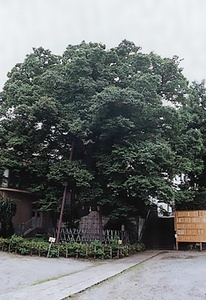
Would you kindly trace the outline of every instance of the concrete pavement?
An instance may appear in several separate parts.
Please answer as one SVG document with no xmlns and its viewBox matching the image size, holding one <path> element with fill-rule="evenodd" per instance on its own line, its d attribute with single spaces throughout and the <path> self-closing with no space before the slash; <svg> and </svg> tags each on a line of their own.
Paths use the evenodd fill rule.
<svg viewBox="0 0 206 300">
<path fill-rule="evenodd" d="M 128 269 L 133 267 L 141 263 L 158 255 L 161 251 L 144 251 L 146 252 L 138 253 L 129 257 L 117 260 L 108 260 L 88 265 L 83 269 L 75 271 L 71 274 L 59 276 L 56 280 L 51 278 L 44 282 L 37 283 L 34 285 L 18 288 L 11 292 L 6 292 L 0 295 L 0 300 L 21 300 L 31 299 L 34 300 L 40 300 L 44 299 L 57 300 L 66 299 L 71 296 L 106 280 L 115 276 L 123 272 Z"/>
</svg>

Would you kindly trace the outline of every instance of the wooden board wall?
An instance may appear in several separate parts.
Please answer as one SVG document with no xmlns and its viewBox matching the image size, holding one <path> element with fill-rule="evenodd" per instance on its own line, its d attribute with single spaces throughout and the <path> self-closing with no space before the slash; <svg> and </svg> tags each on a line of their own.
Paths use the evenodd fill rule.
<svg viewBox="0 0 206 300">
<path fill-rule="evenodd" d="M 176 235 L 176 242 L 195 242 L 199 243 L 206 242 L 206 210 L 200 210 L 198 211 L 176 211 L 175 214 L 175 222 L 174 220 Z"/>
</svg>

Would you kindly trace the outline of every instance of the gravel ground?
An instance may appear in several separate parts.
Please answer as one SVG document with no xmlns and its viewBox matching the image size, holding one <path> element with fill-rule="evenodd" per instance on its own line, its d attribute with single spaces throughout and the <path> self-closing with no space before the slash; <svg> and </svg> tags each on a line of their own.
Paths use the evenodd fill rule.
<svg viewBox="0 0 206 300">
<path fill-rule="evenodd" d="M 189 251 L 167 251 L 148 256 L 149 259 L 141 263 L 137 264 L 137 257 L 144 257 L 144 253 L 138 255 L 128 259 L 136 261 L 136 266 L 128 269 L 122 273 L 104 281 L 104 282 L 88 288 L 84 291 L 78 294 L 72 296 L 72 299 L 81 300 L 112 300 L 116 299 L 121 300 L 151 300 L 206 300 L 206 251 L 199 252 L 195 250 Z M 97 274 L 100 264 L 102 272 L 107 269 L 108 264 L 114 268 L 118 262 L 123 264 L 128 260 L 113 261 L 112 266 L 110 261 L 93 261 L 69 259 L 59 258 L 61 259 L 52 259 L 37 257 L 27 257 L 0 252 L 0 299 L 8 299 L 3 297 L 10 292 L 22 291 L 35 284 L 38 292 L 41 285 L 40 282 L 50 282 L 49 287 L 56 286 L 58 280 L 52 280 L 56 278 L 64 278 L 70 282 L 74 275 L 84 279 L 84 274 Z M 60 298 L 57 292 L 58 297 L 53 297 L 52 299 L 59 300 Z M 23 300 L 29 298 L 17 298 Z M 50 299 L 50 297 L 45 297 L 45 299 Z"/>
<path fill-rule="evenodd" d="M 87 290 L 73 297 L 72 299 L 85 300 L 94 300 L 98 299 L 105 300 L 112 300 L 116 299 L 121 300 L 125 299 L 130 300 L 135 300 L 139 299 L 144 300 L 166 300 L 201 300 L 206 299 L 206 252 L 170 251 L 161 254 L 141 264 L 130 269 L 116 277 Z"/>
<path fill-rule="evenodd" d="M 32 285 L 42 282 L 51 280 L 55 278 L 62 277 L 72 274 L 76 272 L 90 268 L 96 265 L 95 262 L 63 258 L 59 259 L 53 258 L 33 257 L 10 254 L 4 252 L 0 252 L 0 300 L 2 294 L 10 292 Z"/>
</svg>

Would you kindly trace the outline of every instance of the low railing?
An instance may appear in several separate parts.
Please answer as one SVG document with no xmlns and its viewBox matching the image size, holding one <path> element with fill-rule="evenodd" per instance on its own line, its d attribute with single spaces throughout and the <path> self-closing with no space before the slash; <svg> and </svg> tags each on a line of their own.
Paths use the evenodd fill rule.
<svg viewBox="0 0 206 300">
<path fill-rule="evenodd" d="M 94 231 L 75 229 L 77 228 L 61 228 L 60 232 L 60 236 L 59 240 L 68 242 L 72 241 L 77 242 L 84 242 L 82 243 L 88 242 L 88 243 L 96 240 L 100 240 L 104 243 L 110 243 L 115 239 L 122 240 L 122 243 L 126 243 L 129 239 L 127 234 L 126 231 L 114 230 L 104 230 L 100 233 L 99 230 Z M 57 229 L 53 228 L 49 230 L 49 235 L 55 238 L 57 237 Z"/>
<path fill-rule="evenodd" d="M 34 217 L 32 217 L 32 218 L 25 222 L 16 226 L 15 229 L 15 233 L 19 235 L 24 235 L 27 231 L 40 227 L 40 220 L 38 218 Z"/>
</svg>

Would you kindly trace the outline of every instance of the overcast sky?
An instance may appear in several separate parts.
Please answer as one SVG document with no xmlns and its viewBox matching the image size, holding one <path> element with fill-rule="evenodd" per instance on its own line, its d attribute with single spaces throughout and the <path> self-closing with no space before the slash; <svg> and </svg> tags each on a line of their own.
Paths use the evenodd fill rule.
<svg viewBox="0 0 206 300">
<path fill-rule="evenodd" d="M 118 45 L 124 38 L 133 41 L 137 45 L 142 47 L 142 52 L 148 53 L 152 51 L 164 57 L 170 57 L 177 55 L 185 60 L 181 64 L 184 69 L 185 76 L 191 81 L 195 80 L 200 81 L 206 78 L 206 0 L 0 0 L 0 49 L 1 53 L 0 60 L 0 91 L 6 79 L 6 75 L 17 62 L 22 62 L 27 54 L 32 53 L 32 47 L 37 47 L 41 46 L 52 51 L 55 54 L 62 54 L 66 48 L 68 44 L 79 44 L 83 39 L 87 42 L 100 42 L 104 44 L 109 48 Z"/>
</svg>

